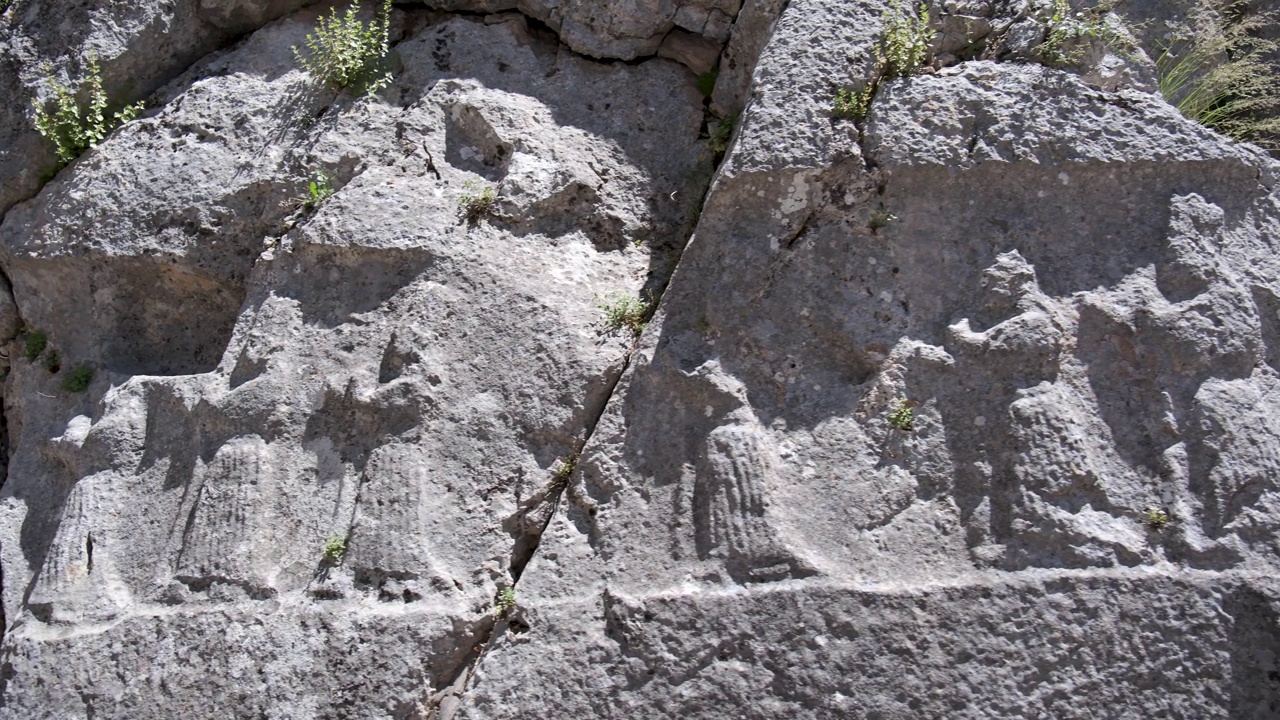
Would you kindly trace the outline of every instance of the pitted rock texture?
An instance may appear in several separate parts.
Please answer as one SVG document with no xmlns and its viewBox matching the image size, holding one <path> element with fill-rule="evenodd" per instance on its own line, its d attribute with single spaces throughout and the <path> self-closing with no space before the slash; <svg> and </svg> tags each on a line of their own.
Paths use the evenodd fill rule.
<svg viewBox="0 0 1280 720">
<path fill-rule="evenodd" d="M 938 68 L 880 84 L 864 120 L 833 118 L 833 93 L 868 74 L 887 3 L 826 0 L 620 3 L 484 0 L 395 8 L 392 86 L 367 98 L 316 86 L 290 52 L 330 8 L 202 3 L 199 18 L 224 32 L 188 42 L 119 21 L 120 52 L 100 51 L 115 93 L 150 96 L 150 109 L 47 181 L 5 180 L 0 245 L 7 476 L 0 490 L 0 716 L 17 718 L 1122 717 L 1271 718 L 1280 707 L 1280 261 L 1280 163 L 1183 118 L 1152 91 L 1146 55 L 1103 79 L 1092 66 L 1058 70 L 956 45 L 961 25 L 995 49 L 1032 10 L 1017 4 L 949 3 L 936 9 Z M 80 19 L 19 0 L 5 13 L 7 57 L 49 57 L 56 21 L 101 40 L 105 8 Z M 4 168 L 39 168 L 50 149 L 32 144 L 24 109 L 4 121 Z M 602 307 L 623 296 L 658 301 L 641 336 L 604 328 Z M 723 159 L 705 139 L 722 117 L 742 111 Z M 41 76 L 26 66 L 0 80 L 29 98 Z M 155 60 L 128 93 L 118 71 L 150 53 Z M 313 206 L 306 185 L 320 170 L 337 192 Z M 469 219 L 464 203 L 490 187 L 493 207 Z M 94 369 L 86 392 L 65 387 L 75 367 Z M 1145 12 L 1166 22 L 1186 8 L 1148 3 Z"/>
<path fill-rule="evenodd" d="M 629 66 L 584 60 L 528 26 L 522 15 L 405 17 L 395 84 L 379 97 L 357 99 L 313 86 L 289 52 L 315 24 L 318 8 L 268 25 L 232 49 L 206 59 L 164 90 L 165 104 L 115 133 L 6 216 L 0 236 L 26 334 L 46 332 L 49 348 L 33 363 L 15 342 L 6 413 L 15 438 L 3 506 L 6 617 L 27 617 L 33 634 L 11 631 L 6 640 L 27 646 L 10 660 L 9 706 L 74 717 L 103 680 L 89 672 L 52 685 L 27 685 L 63 665 L 38 628 L 98 627 L 105 637 L 135 642 L 181 615 L 187 633 L 233 636 L 259 612 L 276 613 L 267 646 L 324 641 L 326 618 L 351 615 L 355 635 L 376 634 L 396 670 L 376 679 L 349 712 L 402 714 L 444 684 L 491 624 L 490 602 L 520 569 L 513 547 L 537 540 L 555 469 L 581 445 L 626 360 L 631 337 L 602 330 L 599 298 L 652 292 L 664 284 L 694 220 L 692 201 L 704 191 L 712 160 L 698 136 L 704 109 L 689 69 L 663 58 Z M 305 716 L 339 701 L 305 683 L 337 670 L 289 670 L 270 663 L 264 671 L 294 689 L 233 703 L 236 713 Z M 95 707 L 96 717 L 170 716 L 177 695 L 157 695 L 125 677 L 127 700 Z M 469 183 L 497 189 L 494 212 L 468 223 L 459 209 Z M 85 363 L 96 370 L 87 393 L 62 390 L 67 371 L 49 372 L 47 359 L 56 351 L 66 367 Z M 300 202 L 316 168 L 331 176 L 337 193 L 312 210 Z M 417 660 L 423 646 L 456 643 L 427 670 Z M 218 651 L 233 668 L 260 650 L 231 645 Z M 322 556 L 326 540 L 335 535 L 347 541 L 340 563 Z"/>
</svg>

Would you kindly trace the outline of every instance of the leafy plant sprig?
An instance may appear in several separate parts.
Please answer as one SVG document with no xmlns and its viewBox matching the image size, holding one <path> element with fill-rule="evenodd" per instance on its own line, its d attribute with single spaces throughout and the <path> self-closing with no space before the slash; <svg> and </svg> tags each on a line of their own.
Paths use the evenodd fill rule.
<svg viewBox="0 0 1280 720">
<path fill-rule="evenodd" d="M 494 609 L 494 614 L 498 619 L 508 616 L 515 611 L 517 607 L 516 592 L 514 587 L 505 587 L 500 590 L 495 600 Z"/>
<path fill-rule="evenodd" d="M 892 428 L 904 432 L 910 432 L 914 430 L 914 411 L 910 401 L 904 398 L 900 400 L 897 406 L 889 415 L 889 423 Z"/>
<path fill-rule="evenodd" d="M 30 362 L 34 362 L 44 351 L 48 343 L 48 336 L 44 331 L 33 329 L 29 329 L 25 332 L 24 343 L 24 352 L 26 359 Z"/>
<path fill-rule="evenodd" d="M 303 200 L 303 207 L 308 210 L 313 209 L 335 193 L 331 176 L 322 169 L 317 168 L 313 173 L 307 187 L 308 196 Z"/>
<path fill-rule="evenodd" d="M 94 371 L 91 366 L 82 363 L 73 368 L 70 372 L 68 376 L 63 382 L 61 387 L 65 392 L 78 393 L 87 390 L 90 385 L 94 375 Z"/>
<path fill-rule="evenodd" d="M 48 82 L 55 96 L 46 104 L 33 99 L 35 114 L 34 124 L 39 133 L 54 143 L 59 160 L 65 163 L 71 162 L 85 150 L 98 144 L 116 127 L 135 118 L 145 106 L 140 102 L 128 105 L 113 113 L 108 113 L 109 102 L 103 86 L 96 53 L 90 52 L 86 67 L 88 74 L 83 83 L 87 88 L 88 102 L 82 107 L 73 91 L 50 76 Z"/>
<path fill-rule="evenodd" d="M 1164 510 L 1156 508 L 1148 508 L 1144 514 L 1144 523 L 1149 527 L 1158 531 L 1164 528 L 1169 523 L 1169 516 Z"/>
<path fill-rule="evenodd" d="M 295 46 L 291 48 L 299 64 L 316 79 L 341 89 L 351 88 L 359 94 L 373 93 L 389 84 L 392 77 L 385 64 L 389 53 L 389 33 L 391 1 L 385 0 L 377 17 L 368 23 L 360 19 L 360 0 L 354 0 L 343 15 L 339 15 L 336 8 L 332 9 L 329 16 L 321 18 L 314 31 L 305 37 L 306 53 Z"/>
<path fill-rule="evenodd" d="M 922 2 L 914 13 L 908 7 L 897 0 L 882 16 L 882 34 L 878 43 L 871 75 L 858 88 L 836 87 L 832 110 L 834 117 L 862 121 L 867 115 L 874 95 L 883 81 L 902 76 L 908 76 L 922 71 L 929 61 L 929 46 L 934 34 L 927 5 Z"/>
<path fill-rule="evenodd" d="M 892 8 L 885 12 L 883 21 L 884 33 L 881 44 L 884 69 L 884 76 L 888 78 L 911 75 L 923 68 L 928 57 L 928 47 L 933 34 L 930 24 L 930 15 L 927 5 L 922 2 L 914 15 L 908 8 L 895 2 Z"/>
<path fill-rule="evenodd" d="M 713 154 L 718 158 L 723 156 L 727 151 L 738 120 L 738 114 L 731 114 L 719 120 L 709 133 L 708 145 Z"/>
<path fill-rule="evenodd" d="M 1074 11 L 1069 0 L 1054 0 L 1052 16 L 1043 22 L 1047 32 L 1044 40 L 1037 50 L 1042 61 L 1050 67 L 1067 68 L 1080 62 L 1084 56 L 1088 45 L 1083 41 L 1092 40 L 1099 41 L 1118 54 L 1131 59 L 1136 57 L 1138 49 L 1133 40 L 1122 29 L 1122 25 L 1108 16 L 1123 0 L 1102 0 L 1093 6 Z"/>
<path fill-rule="evenodd" d="M 347 548 L 348 538 L 346 534 L 339 533 L 335 533 L 327 539 L 323 549 L 323 557 L 325 561 L 332 563 L 337 563 L 342 559 L 346 552 Z"/>
</svg>

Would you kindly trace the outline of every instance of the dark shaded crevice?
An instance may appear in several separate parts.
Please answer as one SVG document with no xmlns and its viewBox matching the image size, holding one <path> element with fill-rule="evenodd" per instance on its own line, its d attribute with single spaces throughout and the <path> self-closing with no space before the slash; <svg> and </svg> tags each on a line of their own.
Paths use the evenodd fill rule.
<svg viewBox="0 0 1280 720">
<path fill-rule="evenodd" d="M 8 467 L 10 455 L 8 414 L 9 408 L 8 398 L 3 386 L 7 383 L 9 370 L 8 366 L 12 359 L 4 355 L 3 360 L 5 367 L 3 375 L 0 379 L 0 490 L 2 492 L 8 478 Z M 5 288 L 16 320 L 15 329 L 20 331 L 25 325 L 12 290 L 12 284 L 5 269 L 0 266 L 0 281 Z M 3 600 L 5 593 L 4 563 L 0 560 L 0 648 L 4 648 L 4 642 L 9 628 Z M 0 672 L 0 703 L 3 697 L 3 687 L 7 679 L 11 667 L 6 661 Z M 0 338 L 0 348 L 6 348 L 18 336 Z M 0 349 L 0 353 L 8 351 L 4 349 Z"/>
<path fill-rule="evenodd" d="M 7 634 L 8 626 L 4 603 L 0 601 L 0 648 L 3 648 L 5 638 Z M 0 597 L 3 597 L 4 579 L 4 564 L 0 562 Z M 0 671 L 0 698 L 3 698 L 3 671 Z M 0 654 L 0 659 L 4 656 Z"/>
<path fill-rule="evenodd" d="M 590 55 L 576 50 L 561 39 L 560 32 L 545 22 L 516 8 L 491 12 L 471 10 L 461 10 L 443 11 L 427 8 L 427 12 L 443 17 L 454 18 L 468 18 L 476 20 L 505 15 L 521 15 L 532 34 L 554 39 L 560 51 L 565 52 L 585 61 L 606 66 L 617 64 L 628 66 L 637 66 L 652 60 L 661 58 L 683 65 L 680 61 L 659 55 L 657 50 L 649 54 L 636 56 L 629 59 L 614 57 Z M 662 38 L 655 47 L 660 48 L 671 33 L 680 30 L 699 37 L 708 37 L 676 25 L 672 20 L 669 29 L 662 32 Z M 395 3 L 394 6 L 409 11 L 414 10 L 423 11 L 422 6 L 410 3 Z M 742 12 L 742 8 L 734 17 L 731 26 L 736 24 Z M 730 41 L 725 41 L 721 52 L 722 56 Z"/>
<path fill-rule="evenodd" d="M 440 676 L 448 679 L 441 689 L 422 702 L 407 716 L 408 720 L 445 720 L 454 716 L 459 706 L 467 684 L 487 649 L 498 619 L 488 613 L 480 619 L 466 642 L 461 644 L 462 656 L 447 673 Z"/>
<path fill-rule="evenodd" d="M 244 592 L 251 600 L 268 600 L 277 596 L 278 592 L 273 588 L 266 586 L 260 586 L 247 581 L 235 578 L 217 575 L 206 575 L 198 576 L 176 575 L 175 579 L 187 587 L 191 592 L 204 593 L 214 589 L 218 584 L 237 588 Z"/>
<path fill-rule="evenodd" d="M 576 463 L 593 435 L 639 347 L 640 337 L 636 337 L 630 348 L 626 352 L 619 367 L 607 380 L 607 387 L 596 405 L 587 409 L 584 434 L 569 456 L 561 459 L 559 466 L 547 484 L 522 504 L 507 522 L 508 529 L 524 526 L 516 536 L 510 555 L 508 570 L 512 579 L 511 590 L 516 589 L 526 567 L 536 554 L 543 535 L 556 516 L 564 496 L 580 473 Z M 518 606 L 515 610 L 493 619 L 478 637 L 475 645 L 480 651 L 468 657 L 450 674 L 450 683 L 430 696 L 415 717 L 424 720 L 452 720 L 469 682 L 487 652 L 495 632 L 502 632 L 509 628 L 520 633 L 529 629 Z M 680 260 L 678 255 L 666 277 L 653 291 L 654 303 L 647 319 L 651 318 Z M 681 248 L 687 245 L 690 229 Z"/>
</svg>

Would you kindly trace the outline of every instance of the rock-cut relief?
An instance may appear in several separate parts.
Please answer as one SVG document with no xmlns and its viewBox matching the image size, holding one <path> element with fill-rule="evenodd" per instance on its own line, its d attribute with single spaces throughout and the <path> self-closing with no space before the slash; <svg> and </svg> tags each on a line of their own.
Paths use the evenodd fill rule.
<svg viewBox="0 0 1280 720">
<path fill-rule="evenodd" d="M 947 350 L 956 358 L 956 372 L 966 386 L 952 401 L 954 416 L 961 416 L 960 404 L 983 420 L 966 424 L 984 426 L 967 436 L 959 429 L 951 443 L 963 476 L 957 481 L 957 501 L 965 515 L 970 545 L 977 562 L 1007 568 L 1104 566 L 1137 562 L 1143 538 L 1114 508 L 1106 482 L 1106 453 L 1100 442 L 1091 402 L 1063 377 L 1064 351 L 1075 326 L 1070 310 L 1040 289 L 1034 268 L 1016 251 L 1001 254 L 981 279 L 987 298 L 980 312 L 992 322 L 984 331 L 974 331 L 967 317 L 948 327 Z"/>
<path fill-rule="evenodd" d="M 707 434 L 694 469 L 691 504 L 695 545 L 699 559 L 722 560 L 730 577 L 739 583 L 764 582 L 812 576 L 817 572 L 783 541 L 768 508 L 769 483 L 777 481 L 778 471 L 777 450 L 768 434 L 732 387 L 729 392 L 738 408 L 718 418 L 721 422 Z M 725 384 L 736 385 L 736 380 L 720 375 L 711 381 L 722 396 Z"/>
<path fill-rule="evenodd" d="M 257 555 L 267 548 L 262 541 L 274 534 L 270 509 L 264 505 L 272 495 L 274 482 L 270 452 L 262 438 L 253 436 L 231 440 L 220 447 L 206 466 L 198 472 L 194 506 L 190 509 L 179 555 L 175 564 L 175 577 L 194 587 L 206 587 L 213 581 L 258 583 L 263 581 L 263 563 L 270 560 Z"/>
<path fill-rule="evenodd" d="M 1168 238 L 1153 268 L 1138 271 L 1119 287 L 1084 294 L 1080 301 L 1080 353 L 1104 420 L 1128 469 L 1158 488 L 1158 503 L 1168 510 L 1172 525 L 1161 533 L 1176 558 L 1217 567 L 1239 561 L 1252 543 L 1275 544 L 1277 527 L 1274 511 L 1280 456 L 1275 418 L 1280 405 L 1280 387 L 1265 360 L 1264 332 L 1254 297 L 1233 278 L 1239 276 L 1220 251 L 1231 231 L 1223 209 L 1194 194 L 1171 198 Z"/>
</svg>

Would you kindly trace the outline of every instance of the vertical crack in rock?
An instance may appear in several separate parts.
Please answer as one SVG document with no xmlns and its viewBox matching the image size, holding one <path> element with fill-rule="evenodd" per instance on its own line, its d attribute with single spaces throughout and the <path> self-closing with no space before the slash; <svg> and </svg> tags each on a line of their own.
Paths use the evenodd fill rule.
<svg viewBox="0 0 1280 720">
<path fill-rule="evenodd" d="M 568 457 L 562 458 L 550 481 L 522 504 L 517 512 L 508 520 L 509 528 L 518 532 L 511 552 L 508 570 L 512 579 L 511 589 L 515 591 L 526 567 L 536 554 L 543 534 L 555 517 L 564 496 L 578 472 L 577 463 L 583 450 L 588 444 L 640 345 L 638 336 L 623 357 L 618 367 L 607 375 L 607 389 L 588 407 L 583 436 Z M 450 680 L 445 686 L 430 695 L 417 709 L 417 720 L 451 720 L 457 711 L 471 678 L 483 660 L 495 632 L 523 632 L 529 629 L 518 606 L 508 616 L 495 618 L 487 615 L 469 644 L 473 649 L 449 676 Z M 670 271 L 655 289 L 653 314 L 660 302 L 663 292 L 680 263 L 677 255 Z M 712 191 L 709 185 L 702 190 L 704 197 Z M 691 230 L 685 233 L 685 245 L 691 235 Z"/>
<path fill-rule="evenodd" d="M 568 457 L 562 458 L 550 481 L 525 501 L 508 520 L 508 529 L 516 535 L 509 558 L 508 571 L 512 580 L 511 589 L 515 591 L 526 567 L 536 555 L 543 535 L 558 512 L 565 495 L 578 472 L 577 463 L 588 444 L 640 345 L 638 336 L 623 357 L 617 369 L 608 375 L 607 388 L 588 410 L 583 436 Z M 449 682 L 428 696 L 416 707 L 416 720 L 452 720 L 458 711 L 471 679 L 487 654 L 495 633 L 526 631 L 530 629 L 522 617 L 523 613 L 518 604 L 512 611 L 496 617 L 486 617 L 470 644 L 472 648 L 449 676 Z M 715 173 L 731 152 L 735 134 L 717 161 L 701 190 L 697 213 L 683 234 L 683 239 L 667 272 L 652 280 L 646 289 L 653 299 L 652 317 L 677 270 L 684 250 L 693 234 L 703 208 L 712 192 Z M 780 15 L 786 3 L 767 5 L 757 10 L 773 14 L 769 26 Z M 709 95 L 704 100 L 704 117 L 701 132 L 708 131 L 707 117 L 712 111 L 713 98 Z M 727 45 L 712 63 L 698 75 L 720 66 L 729 49 Z M 732 97 L 726 99 L 735 116 L 741 108 L 742 98 Z M 753 67 L 765 43 L 761 42 L 747 64 Z M 658 56 L 672 57 L 659 51 L 655 55 L 637 59 L 632 63 Z M 787 244 L 803 233 L 803 224 Z M 574 52 L 562 42 L 561 48 Z M 542 23 L 529 17 L 530 22 Z"/>
<path fill-rule="evenodd" d="M 637 337 L 618 366 L 607 378 L 607 390 L 588 410 L 583 436 L 569 456 L 562 459 L 550 482 L 523 503 L 520 508 L 507 522 L 519 530 L 510 555 L 509 570 L 512 580 L 511 589 L 515 590 L 526 567 L 536 554 L 543 534 L 554 518 L 564 495 L 578 471 L 576 465 L 582 451 L 590 441 L 639 345 Z M 470 645 L 474 648 L 450 676 L 450 682 L 441 689 L 430 695 L 418 709 L 417 720 L 452 720 L 471 679 L 486 654 L 494 633 L 510 629 L 516 632 L 523 632 L 529 629 L 518 606 L 508 615 L 495 618 L 487 616 Z M 657 296 L 654 303 L 656 309 L 661 297 Z"/>
<path fill-rule="evenodd" d="M 142 461 L 145 470 L 152 470 L 152 477 L 165 481 L 165 490 L 175 490 L 177 483 L 184 483 L 179 493 L 170 493 L 176 497 L 173 522 L 166 551 L 172 554 L 167 560 L 176 564 L 171 575 L 161 578 L 169 584 L 141 602 L 184 603 L 188 597 L 200 595 L 200 602 L 213 602 L 214 590 L 220 588 L 236 592 L 220 592 L 221 596 L 239 598 L 247 601 L 268 599 L 276 596 L 277 591 L 271 584 L 274 580 L 258 581 L 262 574 L 258 569 L 241 562 L 240 549 L 233 544 L 238 541 L 261 540 L 266 533 L 266 524 L 253 525 L 262 519 L 253 517 L 262 503 L 262 498 L 277 489 L 266 481 L 283 473 L 271 472 L 266 459 L 270 454 L 266 450 L 269 441 L 251 433 L 241 432 L 240 428 L 251 427 L 256 431 L 264 424 L 276 423 L 283 426 L 285 421 L 275 416 L 265 419 L 254 417 L 242 421 L 239 417 L 232 419 L 219 415 L 224 409 L 216 406 L 217 400 L 208 400 L 214 393 L 203 395 L 191 385 L 183 385 L 187 379 L 156 379 L 144 389 L 153 394 L 146 397 L 127 398 L 122 395 L 119 401 L 139 399 L 147 404 L 144 410 L 140 405 L 130 419 L 135 421 L 140 414 L 146 418 L 146 449 Z M 625 351 L 613 356 L 622 347 L 618 346 L 598 355 L 604 367 L 597 365 L 585 374 L 592 378 L 585 396 L 573 410 L 573 422 L 554 426 L 558 433 L 571 428 L 574 436 L 557 438 L 556 451 L 565 446 L 573 451 L 560 459 L 560 470 L 536 493 L 518 506 L 503 528 L 512 535 L 513 539 L 505 570 L 511 580 L 512 587 L 519 582 L 528 564 L 536 554 L 544 532 L 557 513 L 574 471 L 573 465 L 577 457 L 590 441 L 602 416 L 613 397 L 639 345 L 637 338 Z M 438 644 L 431 652 L 431 663 L 436 683 L 446 685 L 428 701 L 439 717 L 450 717 L 453 712 L 448 701 L 452 698 L 454 706 L 466 691 L 467 685 L 493 636 L 509 629 L 519 633 L 524 621 L 518 612 L 503 617 L 489 612 L 465 621 L 453 614 L 453 629 L 442 642 L 456 643 L 455 638 L 464 638 L 462 646 L 441 650 Z M 113 528 L 95 524 L 89 519 L 90 505 L 98 500 L 87 497 L 89 492 L 120 492 L 116 487 L 89 489 L 91 482 L 86 482 L 76 488 L 84 497 L 76 496 L 77 507 L 67 515 L 76 515 L 83 523 L 68 523 L 57 529 L 59 537 L 51 541 L 65 557 L 58 557 L 66 572 L 53 580 L 69 585 L 72 581 L 79 582 L 93 575 L 105 576 L 115 572 L 114 565 L 121 564 L 120 535 Z M 364 469 L 363 462 L 383 463 L 388 466 L 382 469 L 387 477 L 399 480 L 400 465 L 417 470 L 416 457 L 410 454 L 399 455 L 386 451 L 375 457 L 378 447 L 352 448 L 352 457 L 359 456 L 359 461 L 353 463 L 355 486 L 343 489 L 342 504 L 347 502 L 345 493 L 354 492 L 353 505 L 333 517 L 334 524 L 346 528 L 348 541 L 358 534 L 367 539 L 374 524 L 365 525 L 358 510 L 363 502 L 382 504 L 383 498 L 374 498 L 381 488 L 369 481 L 376 474 Z M 678 265 L 684 248 L 698 219 L 698 210 L 693 210 L 688 214 L 663 210 L 679 220 L 648 225 L 648 229 L 661 228 L 664 241 L 651 246 L 649 274 L 641 293 L 654 297 L 655 304 L 659 301 Z M 119 431 L 121 437 L 131 436 L 138 428 L 112 426 L 110 422 L 120 422 L 124 413 L 119 413 L 100 426 L 101 416 L 86 410 L 84 414 L 76 416 L 74 426 L 68 425 L 62 437 L 57 438 L 59 449 L 73 459 L 84 457 L 87 452 L 108 449 L 95 444 L 104 439 L 117 440 L 111 433 Z M 230 379 L 231 392 L 238 392 L 238 397 L 245 405 L 233 408 L 238 411 L 254 410 L 253 405 L 259 399 L 252 393 L 265 393 L 264 383 L 250 384 L 272 367 L 265 359 L 255 359 L 253 364 L 257 369 L 254 373 L 238 376 L 232 371 Z M 409 382 L 397 382 L 403 369 L 395 366 L 400 360 L 388 347 L 377 370 L 378 386 L 385 397 L 376 397 L 377 403 L 390 403 L 400 396 L 394 394 L 411 386 Z M 671 180 L 671 185 L 663 185 L 655 197 L 666 198 L 669 187 L 679 187 L 683 203 L 685 190 L 692 196 L 696 187 L 704 199 L 709 192 L 710 176 L 700 179 L 687 179 L 702 177 L 689 171 L 683 175 L 683 179 Z M 193 135 L 189 127 L 175 125 L 171 130 L 171 138 L 181 142 L 226 142 L 226 138 L 219 135 L 220 127 L 203 127 Z M 592 68 L 592 72 L 610 65 L 617 66 L 609 69 L 623 73 L 653 57 L 670 57 L 661 52 L 622 62 L 603 61 L 569 50 L 561 54 L 598 62 L 602 68 Z M 332 445 L 348 428 L 316 428 L 314 440 L 319 444 L 326 440 L 335 458 L 346 460 L 344 447 Z M 304 228 L 315 216 L 307 215 L 298 219 L 300 235 L 312 231 L 315 239 L 304 252 L 289 256 L 295 258 L 308 252 L 321 254 L 323 228 Z M 404 253 L 405 279 L 401 286 L 409 284 L 408 276 L 411 270 L 421 270 L 425 261 L 418 256 L 427 254 L 416 247 Z M 75 688 L 83 701 L 84 711 L 93 715 L 95 697 L 99 703 L 97 712 L 111 714 L 102 695 Z M 655 72 L 659 78 L 680 81 L 684 79 L 684 70 L 670 63 L 655 63 Z M 358 428 L 354 432 L 397 439 L 409 432 L 400 424 L 392 423 L 384 433 Z M 358 203 L 362 197 L 360 191 L 368 188 L 354 187 L 353 201 L 344 198 L 343 188 L 352 180 L 348 177 L 344 179 L 335 198 L 328 200 L 333 205 Z M 435 163 L 448 156 L 438 150 L 434 158 L 424 143 L 423 149 L 427 156 L 426 170 L 432 172 L 437 181 L 441 181 L 441 172 Z M 24 658 L 21 642 L 44 642 L 30 637 L 1 638 L 16 643 L 7 649 L 12 658 Z M 25 596 L 9 610 L 23 607 L 29 598 L 35 603 L 32 593 L 41 572 L 39 563 L 33 563 L 37 566 Z M 298 576 L 303 579 L 299 584 L 283 591 L 297 590 L 305 593 L 311 589 L 309 582 L 303 590 L 308 562 L 299 562 L 289 566 L 290 574 L 298 567 L 304 568 Z M 78 468 L 68 467 L 69 487 L 90 476 Z M 332 318 L 326 315 L 320 316 L 319 325 L 337 326 L 350 319 L 335 314 Z M 0 674 L 0 698 L 4 696 L 9 679 L 14 673 L 7 664 Z M 624 214 L 619 217 L 607 216 L 602 222 L 618 224 L 630 223 L 637 227 L 643 226 Z M 332 274 L 336 278 L 341 270 L 351 268 L 338 261 L 351 259 L 335 252 Z M 309 296 L 287 298 L 306 310 L 317 303 Z M 66 588 L 50 586 L 40 589 L 44 596 L 57 598 Z M 240 494 L 236 484 L 262 486 L 245 492 L 259 493 L 258 498 Z M 687 172 L 695 163 L 691 160 L 686 163 L 670 162 L 670 167 Z M 160 375 L 164 373 L 136 373 L 137 368 L 106 368 L 128 374 Z M 10 576 L 20 582 L 26 582 L 22 574 L 25 568 L 19 567 L 16 572 L 10 567 Z M 251 192 L 264 195 L 275 189 L 268 186 L 255 186 Z M 80 621 L 73 613 L 55 621 L 73 624 Z M 569 309 L 579 313 L 589 307 L 582 299 Z M 206 373 L 196 371 L 167 373 L 174 376 L 189 375 L 195 378 Z M 190 106 L 207 99 L 194 94 L 185 98 Z M 89 436 L 89 451 L 83 451 L 85 434 L 91 427 L 96 434 Z M 183 72 L 194 75 L 204 74 L 197 63 Z M 427 427 L 424 418 L 413 417 L 410 426 Z M 695 151 L 698 145 L 694 134 L 682 132 L 681 137 L 688 137 Z M 103 172 L 95 167 L 86 168 L 84 177 L 93 180 L 93 172 Z M 184 86 L 165 90 L 178 95 L 191 88 Z M 281 414 L 292 409 L 282 403 L 273 410 Z M 409 683 L 410 698 L 417 692 L 416 680 Z M 225 537 L 215 539 L 209 528 L 216 528 Z M 44 599 L 37 601 L 51 610 L 55 605 Z M 46 610 L 39 622 L 49 622 L 50 610 Z M 501 553 L 505 539 L 500 536 L 496 552 Z M 338 407 L 330 413 L 346 417 L 342 408 Z M 206 405 L 197 409 L 191 406 L 197 399 Z M 94 459 L 105 466 L 115 459 Z M 591 175 L 574 167 L 574 171 L 585 178 Z M 29 669 L 20 663 L 20 674 L 30 673 Z M 53 425 L 56 430 L 64 418 L 55 418 Z M 615 235 L 621 232 L 609 226 L 604 229 Z M 638 263 L 632 263 L 636 268 L 635 281 L 640 279 Z M 602 133 L 612 128 L 603 123 L 599 128 Z M 604 170 L 592 166 L 591 171 L 604 175 Z M 194 77 L 192 86 L 208 78 Z M 374 307 L 363 308 L 362 314 L 371 314 Z M 580 317 L 575 319 L 579 327 L 587 327 Z M 499 72 L 508 73 L 508 68 L 499 63 Z M 667 86 L 676 86 L 688 90 L 677 82 L 668 82 Z M 0 431 L 4 430 L 4 417 L 0 413 Z M 432 385 L 438 385 L 440 380 L 432 374 Z M 86 582 L 85 587 L 97 584 L 97 579 L 88 578 L 94 582 Z M 463 585 L 454 579 L 452 584 L 461 590 Z M 0 607 L 0 626 L 6 622 Z M 667 245 L 670 236 L 681 240 Z M 207 86 L 200 90 L 207 96 L 211 92 Z M 24 288 L 24 298 L 29 298 L 30 288 Z M 142 384 L 135 383 L 131 391 L 138 391 Z M 232 535 L 232 531 L 245 531 L 243 536 Z M 326 408 L 311 408 L 323 415 Z M 119 615 L 127 615 L 132 608 L 125 608 Z M 452 672 L 437 672 L 441 668 L 452 668 Z M 50 649 L 49 655 L 67 650 Z M 180 73 L 179 81 L 169 81 L 176 86 L 183 81 Z M 82 175 L 77 172 L 73 182 L 78 182 Z M 669 196 L 674 203 L 677 193 L 671 192 Z M 276 519 L 287 516 L 288 512 L 275 515 Z M 378 302 L 387 302 L 387 298 L 379 295 Z M 32 447 L 24 447 L 24 452 L 33 453 Z M 118 377 L 113 377 L 112 381 L 118 389 Z M 356 585 L 360 587 L 361 583 L 357 570 Z M 15 413 L 15 421 L 26 418 Z M 676 36 L 674 30 L 667 33 L 667 37 Z M 16 688 L 23 683 L 16 681 L 11 685 Z M 568 47 L 562 42 L 559 49 L 563 51 Z M 264 256 L 257 256 L 253 263 L 261 261 Z M 611 175 L 610 183 L 620 183 Z M 377 567 L 376 561 L 369 561 L 371 567 Z M 70 184 L 74 179 L 64 179 L 64 183 Z M 538 21 L 529 17 L 531 26 Z M 617 267 L 625 267 L 626 263 L 618 262 Z M 405 590 L 405 602 L 411 602 Z M 593 76 L 587 76 L 587 82 L 593 81 Z M 366 324 L 365 319 L 359 319 L 359 324 Z M 163 413 L 156 410 L 163 404 Z M 521 490 L 516 499 L 528 490 Z M 227 514 L 240 516 L 228 519 Z M 642 221 L 646 216 L 636 213 Z M 311 434 L 312 428 L 308 424 L 307 432 Z M 202 418 L 192 423 L 192 417 Z M 346 691 L 335 690 L 335 695 Z M 23 476 L 30 477 L 30 473 L 24 472 Z M 285 418 L 291 420 L 299 414 Z M 93 396 L 95 403 L 101 399 Z M 0 584 L 5 580 L 0 574 Z M 481 412 L 486 408 L 477 406 Z M 610 167 L 609 172 L 618 172 Z M 597 251 L 602 243 L 597 242 Z M 397 344 L 393 336 L 392 345 Z M 91 591 L 101 589 L 94 586 Z M 447 67 L 438 70 L 448 71 Z"/>
</svg>

